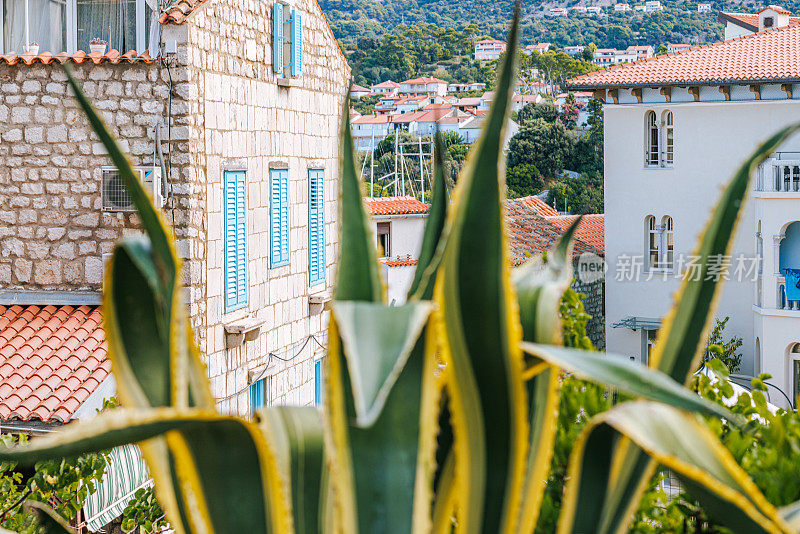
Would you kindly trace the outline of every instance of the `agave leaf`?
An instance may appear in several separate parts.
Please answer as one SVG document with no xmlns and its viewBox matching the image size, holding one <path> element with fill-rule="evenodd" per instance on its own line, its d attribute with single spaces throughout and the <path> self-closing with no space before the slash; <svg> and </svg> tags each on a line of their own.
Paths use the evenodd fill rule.
<svg viewBox="0 0 800 534">
<path fill-rule="evenodd" d="M 390 390 L 402 371 L 431 311 L 431 303 L 414 302 L 399 306 L 390 307 L 369 302 L 337 301 L 332 306 L 342 340 L 354 399 L 357 426 L 367 427 L 374 423 L 382 409 Z"/>
<path fill-rule="evenodd" d="M 421 248 L 414 277 L 408 293 L 409 299 L 414 298 L 421 300 L 432 300 L 434 283 L 446 237 L 444 232 L 448 209 L 448 193 L 444 173 L 443 144 L 437 131 L 435 137 L 435 169 L 432 187 L 431 203 L 426 221 Z"/>
<path fill-rule="evenodd" d="M 549 364 L 561 368 L 582 378 L 608 386 L 630 395 L 664 403 L 685 410 L 715 416 L 744 424 L 743 420 L 723 406 L 703 398 L 679 384 L 663 373 L 634 362 L 623 356 L 607 353 L 602 354 L 562 347 L 540 345 L 522 342 L 522 347 L 525 352 L 545 361 Z"/>
<path fill-rule="evenodd" d="M 611 449 L 605 445 L 625 435 L 629 444 L 676 474 L 688 491 L 714 520 L 738 533 L 791 532 L 790 528 L 712 432 L 695 416 L 662 403 L 646 401 L 625 402 L 594 418 L 576 443 L 571 456 L 563 510 L 568 512 L 559 523 L 558 532 L 597 532 L 597 525 L 589 522 L 598 513 L 574 513 L 581 502 L 592 508 L 602 506 L 602 499 L 597 499 L 605 490 L 604 485 L 615 483 L 615 478 L 621 474 L 610 461 Z M 595 499 L 588 498 L 594 491 Z"/>
<path fill-rule="evenodd" d="M 442 319 L 442 358 L 448 366 L 447 375 L 455 440 L 455 475 L 458 482 L 458 529 L 467 532 L 512 532 L 516 530 L 521 504 L 528 445 L 528 419 L 526 395 L 522 378 L 522 355 L 518 346 L 522 334 L 516 316 L 516 299 L 511 282 L 502 204 L 504 197 L 504 135 L 515 76 L 515 53 L 505 55 L 497 86 L 496 97 L 480 138 L 470 153 L 456 188 L 455 199 L 448 221 L 448 237 L 439 271 L 435 292 Z M 518 5 L 508 38 L 509 50 L 516 50 L 518 39 Z"/>
<path fill-rule="evenodd" d="M 743 164 L 723 191 L 717 206 L 701 237 L 696 253 L 701 268 L 698 276 L 685 278 L 675 298 L 675 304 L 665 319 L 656 342 L 650 364 L 680 383 L 687 383 L 698 365 L 705 336 L 713 320 L 717 302 L 721 292 L 721 283 L 708 276 L 711 256 L 728 254 L 744 200 L 747 194 L 750 175 L 787 137 L 796 132 L 800 125 L 794 125 L 783 129 L 758 148 Z M 584 495 L 576 508 L 568 512 L 563 508 L 561 518 L 566 524 L 573 520 L 569 515 L 579 509 L 581 517 L 599 533 L 623 531 L 629 523 L 657 464 L 624 437 L 615 442 L 595 443 L 594 447 L 599 451 L 609 451 L 609 461 L 618 475 L 603 491 Z"/>
<path fill-rule="evenodd" d="M 275 454 L 282 481 L 291 496 L 291 505 L 294 521 L 294 531 L 300 533 L 323 532 L 326 491 L 325 460 L 323 432 L 319 409 L 312 407 L 282 407 L 267 408 L 259 413 L 260 418 L 259 427 Z"/>
</svg>

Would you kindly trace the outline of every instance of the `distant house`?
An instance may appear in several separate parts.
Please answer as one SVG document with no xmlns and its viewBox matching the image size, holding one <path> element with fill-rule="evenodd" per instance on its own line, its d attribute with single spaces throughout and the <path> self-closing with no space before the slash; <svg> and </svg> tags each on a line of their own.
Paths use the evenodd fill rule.
<svg viewBox="0 0 800 534">
<path fill-rule="evenodd" d="M 692 48 L 692 45 L 688 44 L 679 43 L 673 44 L 671 43 L 667 45 L 667 53 L 673 53 L 680 52 Z"/>
<path fill-rule="evenodd" d="M 647 7 L 644 5 L 635 5 L 634 7 L 634 11 L 639 12 L 643 12 L 647 11 Z"/>
<path fill-rule="evenodd" d="M 617 12 L 627 12 L 631 11 L 631 7 L 630 4 L 624 3 L 617 3 L 615 4 L 614 5 L 614 11 Z"/>
<path fill-rule="evenodd" d="M 479 137 L 486 119 L 486 115 L 481 115 L 472 117 L 459 124 L 459 133 L 466 143 L 470 144 L 476 141 Z M 509 141 L 519 130 L 519 124 L 509 118 L 505 131 L 506 137 L 503 147 L 507 147 Z"/>
<path fill-rule="evenodd" d="M 429 77 L 420 77 L 412 79 L 406 80 L 400 83 L 400 92 L 407 94 L 431 94 L 443 96 L 447 94 L 448 83 L 445 81 L 437 78 Z"/>
<path fill-rule="evenodd" d="M 563 50 L 564 50 L 564 52 L 571 56 L 576 56 L 574 55 L 581 54 L 585 50 L 585 46 L 577 45 L 571 45 L 569 46 L 565 46 Z"/>
<path fill-rule="evenodd" d="M 647 59 L 654 56 L 654 51 L 653 47 L 646 45 L 641 46 L 629 46 L 626 50 L 627 53 L 636 53 L 636 59 L 639 60 Z"/>
<path fill-rule="evenodd" d="M 708 3 L 699 3 L 697 7 L 697 12 L 701 13 L 710 12 L 712 7 L 712 4 Z"/>
<path fill-rule="evenodd" d="M 663 7 L 660 0 L 647 0 L 645 3 L 645 7 L 647 12 L 654 12 L 663 11 Z"/>
<path fill-rule="evenodd" d="M 567 16 L 569 11 L 565 8 L 557 7 L 552 7 L 554 8 L 550 8 L 548 12 L 548 16 L 554 17 L 557 16 Z"/>
<path fill-rule="evenodd" d="M 475 43 L 474 52 L 474 56 L 475 60 L 484 61 L 493 61 L 498 59 L 506 50 L 506 43 L 503 41 L 492 39 L 483 39 L 485 40 L 480 40 Z"/>
<path fill-rule="evenodd" d="M 602 67 L 623 63 L 635 61 L 639 59 L 639 52 L 635 50 L 634 51 L 611 49 L 599 49 L 599 48 L 594 51 L 592 62 L 596 65 Z"/>
<path fill-rule="evenodd" d="M 432 103 L 434 103 L 434 99 L 429 95 L 414 95 L 395 101 L 395 108 L 393 113 L 398 114 L 403 114 L 419 110 Z"/>
<path fill-rule="evenodd" d="M 371 92 L 376 93 L 395 94 L 399 92 L 400 88 L 400 84 L 389 80 L 371 86 Z"/>
<path fill-rule="evenodd" d="M 381 97 L 374 107 L 374 112 L 378 114 L 390 114 L 396 112 L 396 103 L 404 99 L 400 96 L 392 95 L 386 95 L 388 96 Z"/>
<path fill-rule="evenodd" d="M 461 111 L 472 112 L 477 111 L 481 103 L 481 97 L 466 97 L 460 99 L 455 102 L 454 107 Z"/>
<path fill-rule="evenodd" d="M 365 151 L 374 149 L 378 142 L 388 136 L 393 126 L 392 122 L 393 117 L 391 115 L 371 114 L 373 115 L 363 115 L 351 121 L 351 132 L 356 150 L 361 150 Z"/>
<path fill-rule="evenodd" d="M 570 8 L 570 11 L 581 13 L 585 13 L 587 12 L 587 8 L 584 6 L 577 5 Z"/>
<path fill-rule="evenodd" d="M 602 7 L 600 6 L 589 6 L 585 9 L 587 13 L 597 15 L 602 13 Z"/>
<path fill-rule="evenodd" d="M 351 99 L 359 99 L 369 95 L 372 91 L 368 88 L 354 84 L 351 86 L 349 95 Z"/>
<path fill-rule="evenodd" d="M 530 103 L 539 103 L 544 100 L 542 96 L 538 94 L 533 94 L 519 95 L 513 95 L 512 102 L 512 111 L 518 112 L 526 105 Z"/>
<path fill-rule="evenodd" d="M 470 83 L 456 83 L 448 84 L 447 88 L 448 92 L 465 92 L 480 91 L 485 90 L 486 84 L 481 82 L 474 82 Z"/>
<path fill-rule="evenodd" d="M 551 45 L 550 43 L 538 43 L 533 45 L 528 45 L 524 48 L 523 52 L 530 56 L 533 52 L 537 53 L 542 54 L 548 51 Z"/>
<path fill-rule="evenodd" d="M 724 39 L 727 40 L 747 35 L 768 29 L 771 29 L 800 24 L 800 17 L 792 16 L 791 12 L 779 6 L 771 5 L 754 14 L 745 13 L 719 12 L 718 19 L 725 27 Z"/>
</svg>

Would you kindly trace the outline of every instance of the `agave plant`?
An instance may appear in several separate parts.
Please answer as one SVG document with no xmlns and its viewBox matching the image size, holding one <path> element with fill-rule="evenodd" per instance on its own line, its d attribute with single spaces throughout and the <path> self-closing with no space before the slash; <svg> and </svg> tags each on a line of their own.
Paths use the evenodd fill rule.
<svg viewBox="0 0 800 534">
<path fill-rule="evenodd" d="M 552 455 L 561 371 L 610 386 L 631 398 L 591 421 L 573 451 L 558 532 L 624 532 L 658 463 L 670 468 L 714 520 L 739 532 L 792 532 L 800 529 L 800 504 L 778 510 L 772 507 L 705 424 L 703 417 L 719 417 L 742 425 L 727 409 L 705 400 L 683 387 L 700 360 L 700 349 L 721 288 L 703 275 L 685 281 L 660 335 L 651 369 L 619 357 L 561 348 L 558 303 L 571 278 L 570 228 L 545 262 L 536 258 L 512 272 L 508 257 L 503 215 L 504 183 L 502 140 L 515 78 L 514 54 L 504 58 L 495 98 L 482 135 L 470 154 L 450 204 L 442 175 L 437 176 L 420 256 L 407 305 L 388 307 L 357 178 L 347 112 L 343 114 L 340 207 L 341 251 L 329 329 L 324 410 L 311 407 L 268 407 L 251 420 L 217 414 L 187 316 L 179 300 L 180 266 L 169 229 L 132 173 L 130 165 L 73 79 L 69 78 L 78 100 L 122 175 L 140 214 L 145 237 L 121 240 L 110 259 L 103 308 L 109 352 L 123 407 L 24 446 L 0 451 L 0 459 L 27 464 L 136 442 L 141 446 L 161 502 L 175 531 L 181 533 L 430 533 L 533 533 Z M 746 161 L 725 190 L 699 243 L 698 254 L 702 259 L 728 251 L 752 170 L 796 128 L 789 128 L 774 136 Z M 509 35 L 509 49 L 517 48 L 517 16 Z"/>
</svg>

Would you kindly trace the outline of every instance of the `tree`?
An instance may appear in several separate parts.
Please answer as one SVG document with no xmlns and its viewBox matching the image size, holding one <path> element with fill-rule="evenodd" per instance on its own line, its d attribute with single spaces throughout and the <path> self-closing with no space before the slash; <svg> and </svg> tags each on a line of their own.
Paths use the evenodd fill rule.
<svg viewBox="0 0 800 534">
<path fill-rule="evenodd" d="M 666 45 L 662 43 L 658 47 L 656 51 L 655 55 L 662 55 L 667 53 L 668 49 Z"/>
<path fill-rule="evenodd" d="M 567 129 L 573 129 L 577 127 L 577 123 L 580 113 L 580 105 L 576 102 L 572 93 L 569 93 L 566 101 L 562 106 L 562 108 L 558 115 L 558 119 L 564 124 Z M 570 102 L 569 96 L 573 96 Z"/>
<path fill-rule="evenodd" d="M 522 125 L 535 119 L 542 119 L 550 124 L 558 118 L 558 109 L 552 102 L 546 101 L 539 103 L 532 102 L 525 105 L 518 113 L 517 118 L 518 122 Z"/>
<path fill-rule="evenodd" d="M 594 53 L 597 47 L 594 43 L 590 43 L 586 45 L 582 53 L 582 58 L 583 56 L 584 61 L 591 62 L 594 58 Z"/>
<path fill-rule="evenodd" d="M 512 198 L 527 196 L 540 193 L 544 189 L 545 183 L 540 173 L 534 165 L 527 163 L 509 167 L 506 172 L 506 182 L 508 189 L 508 196 Z"/>
<path fill-rule="evenodd" d="M 513 167 L 524 164 L 529 164 L 538 169 L 545 180 L 555 178 L 564 168 L 564 164 L 569 158 L 573 143 L 571 138 L 563 124 L 559 121 L 549 123 L 540 118 L 536 118 L 524 123 L 518 133 L 512 137 L 509 143 L 508 154 L 508 166 Z"/>
<path fill-rule="evenodd" d="M 575 214 L 581 214 L 604 213 L 603 179 L 601 174 L 582 174 L 577 177 L 566 176 L 550 184 L 548 198 L 548 203 Z"/>
<path fill-rule="evenodd" d="M 723 338 L 724 331 L 727 323 L 731 317 L 726 316 L 724 319 L 715 318 L 715 324 L 711 332 L 708 337 L 703 357 L 703 364 L 713 359 L 718 359 L 727 367 L 729 371 L 735 373 L 739 371 L 741 366 L 741 355 L 738 351 L 743 344 L 742 337 L 734 336 L 726 341 Z"/>
</svg>

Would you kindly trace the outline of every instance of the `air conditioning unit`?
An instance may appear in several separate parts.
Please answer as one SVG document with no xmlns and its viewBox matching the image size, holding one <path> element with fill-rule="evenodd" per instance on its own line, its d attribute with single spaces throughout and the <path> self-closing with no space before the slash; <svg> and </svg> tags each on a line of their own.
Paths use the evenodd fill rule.
<svg viewBox="0 0 800 534">
<path fill-rule="evenodd" d="M 122 178 L 115 167 L 102 167 L 101 197 L 103 210 L 120 212 L 129 211 L 135 211 L 135 207 Z M 133 171 L 153 201 L 156 207 L 163 207 L 166 202 L 162 193 L 162 175 L 161 168 L 157 166 L 149 166 L 147 167 L 134 167 Z"/>
</svg>

